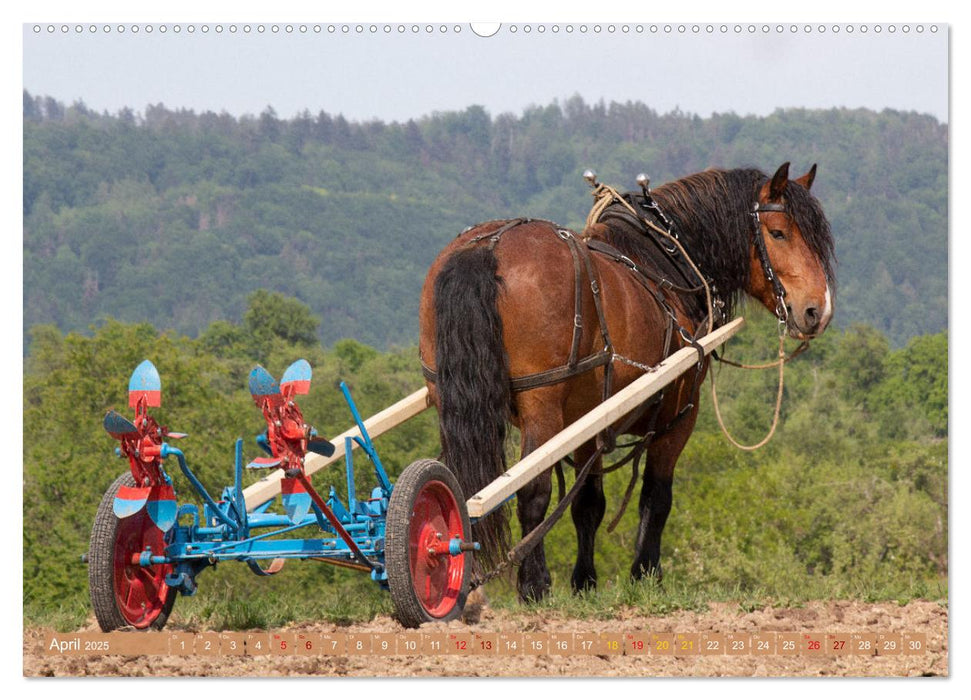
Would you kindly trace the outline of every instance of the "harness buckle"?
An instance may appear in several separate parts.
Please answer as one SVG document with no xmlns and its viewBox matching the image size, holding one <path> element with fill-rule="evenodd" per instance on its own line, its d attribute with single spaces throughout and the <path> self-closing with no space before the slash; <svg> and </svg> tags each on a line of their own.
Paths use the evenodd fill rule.
<svg viewBox="0 0 971 700">
<path fill-rule="evenodd" d="M 786 327 L 788 323 L 788 312 L 785 300 L 785 295 L 784 293 L 777 296 L 776 313 L 780 326 Z M 783 331 L 780 328 L 780 333 Z"/>
<path fill-rule="evenodd" d="M 577 329 L 582 329 L 582 317 L 580 314 L 576 314 L 574 318 L 574 327 Z"/>
</svg>

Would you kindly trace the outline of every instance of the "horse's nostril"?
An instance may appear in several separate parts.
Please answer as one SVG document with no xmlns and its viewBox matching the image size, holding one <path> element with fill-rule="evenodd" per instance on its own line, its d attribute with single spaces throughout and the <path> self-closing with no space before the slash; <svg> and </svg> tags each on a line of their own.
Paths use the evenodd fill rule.
<svg viewBox="0 0 971 700">
<path fill-rule="evenodd" d="M 817 308 L 813 307 L 808 307 L 804 312 L 804 316 L 807 327 L 814 329 L 819 325 L 820 317 Z"/>
</svg>

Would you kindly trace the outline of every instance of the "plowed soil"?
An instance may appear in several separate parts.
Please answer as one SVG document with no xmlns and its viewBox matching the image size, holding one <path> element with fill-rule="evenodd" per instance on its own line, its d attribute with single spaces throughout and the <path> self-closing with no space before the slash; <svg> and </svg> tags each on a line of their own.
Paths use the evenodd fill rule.
<svg viewBox="0 0 971 700">
<path fill-rule="evenodd" d="M 126 676 L 257 677 L 306 676 L 375 677 L 728 677 L 786 677 L 801 676 L 859 677 L 948 676 L 948 612 L 943 604 L 917 600 L 907 604 L 828 601 L 808 603 L 797 608 L 766 608 L 748 613 L 731 604 L 713 603 L 706 612 L 681 611 L 660 617 L 644 617 L 633 611 L 613 620 L 586 621 L 481 609 L 474 624 L 460 621 L 422 627 L 421 632 L 625 633 L 629 632 L 722 633 L 925 633 L 926 649 L 919 654 L 822 656 L 781 654 L 728 656 L 597 655 L 397 656 L 118 656 L 61 657 L 45 654 L 44 645 L 52 631 L 36 628 L 24 631 L 24 676 Z M 280 631 L 326 633 L 402 633 L 406 631 L 391 618 L 378 618 L 368 623 L 346 627 L 323 624 L 301 624 Z M 98 632 L 93 620 L 81 632 Z"/>
</svg>

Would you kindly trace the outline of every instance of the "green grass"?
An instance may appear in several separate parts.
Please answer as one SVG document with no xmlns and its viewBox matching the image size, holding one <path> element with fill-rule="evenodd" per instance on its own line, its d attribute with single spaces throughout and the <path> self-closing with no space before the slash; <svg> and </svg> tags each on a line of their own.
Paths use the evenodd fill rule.
<svg viewBox="0 0 971 700">
<path fill-rule="evenodd" d="M 380 615 L 391 615 L 391 598 L 363 573 L 340 570 L 317 562 L 290 562 L 278 576 L 262 578 L 254 576 L 241 564 L 224 564 L 199 576 L 196 596 L 178 596 L 166 627 L 218 630 L 274 629 L 298 622 L 325 622 L 343 626 L 371 620 Z M 61 631 L 77 630 L 94 619 L 86 593 L 61 601 L 56 607 L 42 602 L 24 602 L 24 625 L 28 627 L 46 627 Z"/>
<path fill-rule="evenodd" d="M 840 583 L 823 576 L 791 586 L 744 586 L 737 584 L 699 584 L 676 575 L 667 575 L 663 584 L 649 579 L 634 583 L 625 576 L 603 581 L 597 590 L 573 595 L 566 580 L 554 586 L 550 595 L 538 603 L 520 604 L 511 581 L 494 581 L 486 590 L 490 606 L 513 616 L 539 614 L 553 618 L 587 620 L 609 620 L 632 614 L 640 616 L 662 616 L 683 610 L 705 612 L 713 602 L 734 604 L 742 614 L 767 607 L 799 607 L 812 600 L 848 599 L 871 603 L 892 601 L 902 606 L 916 599 L 935 600 L 947 607 L 948 589 L 947 578 L 888 581 L 877 578 Z M 246 573 L 257 585 L 240 587 L 237 576 L 201 578 L 198 595 L 177 599 L 169 624 L 170 628 L 223 630 L 278 629 L 291 624 L 323 622 L 343 626 L 369 622 L 377 617 L 392 615 L 391 596 L 357 572 L 341 572 L 334 582 L 314 587 L 281 578 L 272 586 Z M 85 625 L 91 613 L 86 599 L 79 597 L 54 608 L 24 607 L 24 626 L 53 628 L 58 631 L 73 631 Z"/>
<path fill-rule="evenodd" d="M 322 622 L 345 626 L 374 619 L 377 615 L 389 615 L 391 611 L 390 599 L 378 587 L 365 579 L 356 590 L 343 589 L 307 591 L 304 595 L 289 592 L 259 597 L 238 595 L 227 598 L 222 596 L 199 594 L 197 598 L 187 598 L 177 601 L 172 623 L 192 629 L 234 630 L 257 629 L 277 629 L 293 623 L 310 622 Z"/>
<path fill-rule="evenodd" d="M 24 628 L 35 627 L 51 628 L 59 632 L 74 631 L 84 626 L 88 617 L 92 615 L 89 601 L 86 596 L 78 595 L 71 598 L 63 600 L 56 606 L 31 604 L 25 603 L 24 607 L 23 620 Z"/>
<path fill-rule="evenodd" d="M 522 604 L 517 599 L 511 584 L 490 592 L 490 604 L 495 608 L 513 612 L 517 610 L 571 619 L 592 619 L 607 620 L 631 613 L 644 616 L 665 615 L 682 610 L 706 612 L 712 602 L 736 604 L 741 612 L 750 612 L 767 606 L 782 607 L 798 607 L 812 600 L 848 599 L 869 602 L 894 601 L 902 605 L 917 599 L 947 601 L 947 580 L 914 580 L 892 584 L 877 579 L 846 584 L 819 577 L 808 585 L 801 581 L 799 586 L 742 586 L 738 584 L 715 584 L 699 585 L 688 579 L 667 575 L 663 584 L 650 579 L 636 582 L 624 577 L 603 582 L 596 590 L 573 595 L 568 585 L 554 585 L 551 595 L 539 602 Z"/>
</svg>

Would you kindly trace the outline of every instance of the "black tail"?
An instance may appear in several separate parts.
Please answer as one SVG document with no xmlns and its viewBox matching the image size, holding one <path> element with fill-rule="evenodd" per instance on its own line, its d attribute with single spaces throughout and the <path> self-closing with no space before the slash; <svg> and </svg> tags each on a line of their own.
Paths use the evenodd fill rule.
<svg viewBox="0 0 971 700">
<path fill-rule="evenodd" d="M 436 384 L 439 400 L 439 419 L 444 462 L 458 479 L 466 499 L 497 478 L 506 468 L 504 447 L 511 402 L 508 358 L 503 345 L 502 324 L 497 303 L 501 280 L 497 275 L 498 261 L 490 249 L 484 246 L 463 250 L 453 255 L 444 265 L 435 282 L 436 342 Z M 509 542 L 507 518 L 503 508 L 483 519 L 473 529 L 473 535 L 482 547 L 476 558 L 491 568 L 504 558 Z"/>
</svg>

